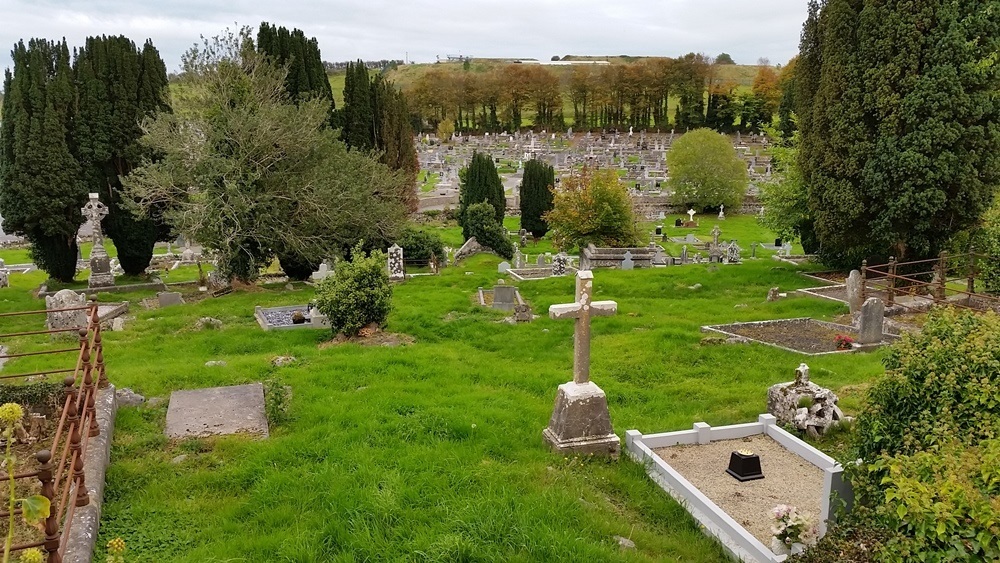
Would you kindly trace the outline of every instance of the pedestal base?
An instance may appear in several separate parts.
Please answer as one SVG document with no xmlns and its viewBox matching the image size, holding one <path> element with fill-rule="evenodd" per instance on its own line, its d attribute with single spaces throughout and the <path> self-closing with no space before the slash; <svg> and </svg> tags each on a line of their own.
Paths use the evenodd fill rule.
<svg viewBox="0 0 1000 563">
<path fill-rule="evenodd" d="M 608 456 L 617 459 L 620 452 L 620 440 L 614 433 L 604 392 L 592 382 L 581 384 L 569 382 L 559 386 L 554 409 L 549 425 L 543 432 L 543 437 L 553 451 L 564 454 L 588 454 Z"/>
</svg>

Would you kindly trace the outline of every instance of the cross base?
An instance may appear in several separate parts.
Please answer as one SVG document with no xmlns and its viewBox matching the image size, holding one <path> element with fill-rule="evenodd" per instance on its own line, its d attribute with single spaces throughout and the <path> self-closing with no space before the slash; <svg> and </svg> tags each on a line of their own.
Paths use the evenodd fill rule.
<svg viewBox="0 0 1000 563">
<path fill-rule="evenodd" d="M 560 385 L 555 402 L 555 406 L 549 425 L 543 432 L 543 437 L 553 451 L 566 455 L 571 454 L 589 454 L 607 456 L 617 460 L 620 452 L 620 440 L 614 433 L 604 392 L 593 382 L 581 383 L 570 382 Z"/>
</svg>

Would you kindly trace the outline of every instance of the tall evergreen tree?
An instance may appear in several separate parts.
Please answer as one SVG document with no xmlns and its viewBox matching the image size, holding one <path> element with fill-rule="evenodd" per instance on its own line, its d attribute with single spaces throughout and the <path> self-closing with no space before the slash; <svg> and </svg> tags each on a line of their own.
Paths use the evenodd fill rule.
<svg viewBox="0 0 1000 563">
<path fill-rule="evenodd" d="M 466 211 L 469 206 L 484 202 L 490 203 L 494 209 L 497 222 L 502 224 L 505 212 L 506 201 L 502 183 L 492 158 L 484 153 L 474 152 L 469 166 L 461 172 L 459 219 L 463 225 L 463 235 L 467 240 L 469 236 L 469 230 L 465 224 Z"/>
<path fill-rule="evenodd" d="M 98 193 L 109 208 L 109 215 L 101 222 L 106 234 L 114 241 L 123 270 L 130 275 L 139 275 L 149 266 L 155 242 L 169 236 L 169 230 L 155 217 L 138 218 L 129 210 L 121 194 L 121 179 L 146 158 L 153 156 L 137 142 L 142 135 L 141 121 L 157 112 L 168 111 L 166 68 L 156 49 L 148 39 L 140 51 L 130 39 L 123 36 L 111 37 L 88 37 L 74 62 L 74 73 L 78 90 L 76 118 L 74 122 L 74 152 L 79 163 L 89 192 Z"/>
<path fill-rule="evenodd" d="M 344 106 L 339 114 L 338 124 L 340 125 L 342 138 L 349 147 L 359 150 L 366 151 L 376 148 L 376 122 L 373 106 L 373 90 L 371 80 L 364 62 L 360 60 L 355 63 L 349 63 L 346 72 L 344 95 Z"/>
<path fill-rule="evenodd" d="M 67 43 L 33 39 L 26 46 L 20 41 L 13 49 L 14 70 L 5 72 L 4 88 L 3 119 L 0 129 L 0 205 L 6 230 L 23 235 L 32 243 L 32 259 L 54 279 L 67 282 L 74 278 L 77 254 L 76 234 L 84 219 L 79 211 L 86 200 L 86 188 L 80 180 L 80 168 L 71 151 L 71 129 L 75 94 L 69 51 Z"/>
<path fill-rule="evenodd" d="M 544 214 L 552 210 L 554 198 L 555 171 L 553 167 L 537 159 L 532 159 L 525 163 L 523 177 L 520 190 L 520 196 L 521 228 L 531 232 L 534 237 L 543 237 L 549 230 L 548 222 L 543 219 Z"/>
<path fill-rule="evenodd" d="M 335 108 L 335 103 L 332 90 L 316 38 L 307 38 L 302 30 L 298 29 L 289 30 L 283 26 L 279 27 L 264 21 L 259 28 L 257 36 L 257 50 L 269 56 L 278 64 L 286 67 L 285 89 L 290 98 L 295 101 L 307 98 L 317 97 L 329 103 L 332 125 Z"/>
</svg>

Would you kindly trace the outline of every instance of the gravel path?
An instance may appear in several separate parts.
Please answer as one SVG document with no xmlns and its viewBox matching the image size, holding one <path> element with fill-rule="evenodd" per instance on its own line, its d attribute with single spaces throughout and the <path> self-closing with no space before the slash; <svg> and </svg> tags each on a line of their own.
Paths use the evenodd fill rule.
<svg viewBox="0 0 1000 563">
<path fill-rule="evenodd" d="M 791 504 L 818 524 L 823 491 L 823 471 L 789 451 L 769 437 L 759 435 L 741 439 L 717 441 L 706 445 L 688 446 L 674 446 L 653 451 L 766 546 L 771 544 L 771 521 L 770 510 L 779 504 Z M 732 452 L 741 449 L 749 449 L 760 456 L 764 478 L 741 483 L 725 472 Z"/>
</svg>

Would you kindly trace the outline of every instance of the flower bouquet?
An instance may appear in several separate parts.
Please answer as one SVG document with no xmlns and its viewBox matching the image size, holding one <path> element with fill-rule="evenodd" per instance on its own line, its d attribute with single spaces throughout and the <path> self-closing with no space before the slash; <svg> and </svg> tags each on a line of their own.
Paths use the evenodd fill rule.
<svg viewBox="0 0 1000 563">
<path fill-rule="evenodd" d="M 770 511 L 773 521 L 771 529 L 773 535 L 771 545 L 772 550 L 776 555 L 801 553 L 805 547 L 815 542 L 817 538 L 817 531 L 815 526 L 807 516 L 799 513 L 796 507 L 782 504 L 777 506 Z"/>
</svg>

